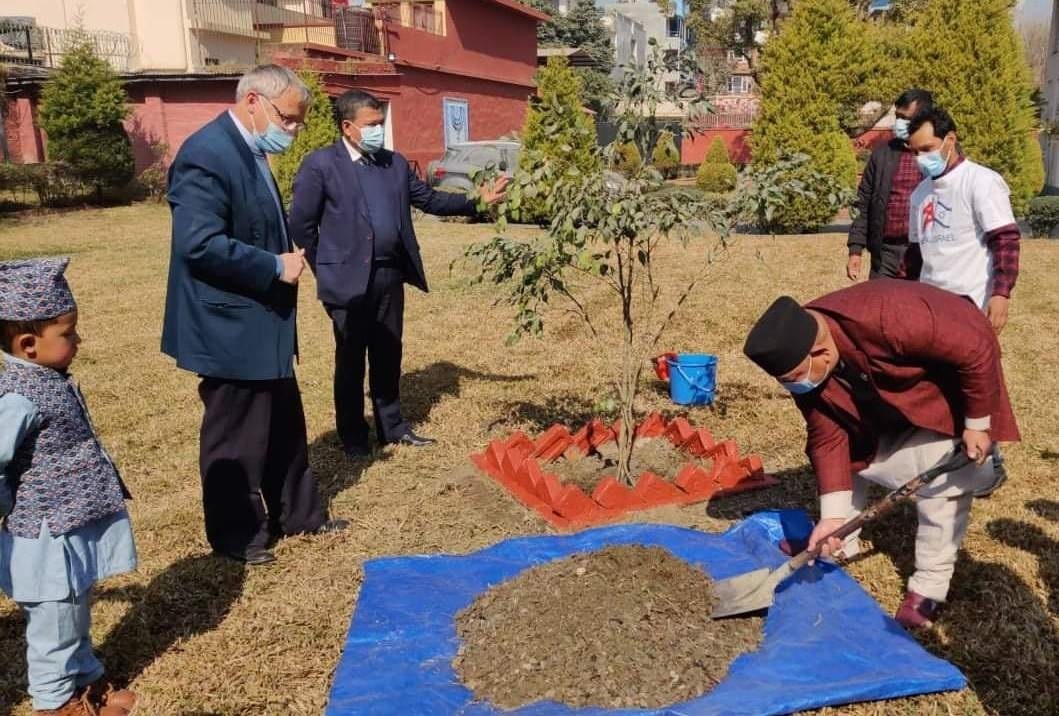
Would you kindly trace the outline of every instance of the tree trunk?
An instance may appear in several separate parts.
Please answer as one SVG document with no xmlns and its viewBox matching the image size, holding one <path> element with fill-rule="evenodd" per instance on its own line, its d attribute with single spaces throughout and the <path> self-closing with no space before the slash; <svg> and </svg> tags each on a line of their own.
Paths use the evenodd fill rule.
<svg viewBox="0 0 1059 716">
<path fill-rule="evenodd" d="M 634 254 L 635 247 L 630 240 L 627 246 L 628 254 L 622 287 L 623 337 L 621 371 L 618 388 L 620 408 L 621 427 L 618 437 L 618 481 L 631 487 L 634 477 L 631 473 L 631 457 L 634 446 L 635 429 L 636 425 L 634 408 L 639 372 L 638 357 L 635 346 L 633 307 L 635 261 Z"/>
<path fill-rule="evenodd" d="M 627 330 L 622 353 L 621 377 L 619 384 L 619 397 L 621 426 L 618 436 L 618 481 L 631 487 L 635 478 L 631 471 L 631 457 L 634 446 L 636 425 L 634 406 L 637 390 L 637 378 L 638 372 L 631 337 L 631 331 Z"/>
</svg>

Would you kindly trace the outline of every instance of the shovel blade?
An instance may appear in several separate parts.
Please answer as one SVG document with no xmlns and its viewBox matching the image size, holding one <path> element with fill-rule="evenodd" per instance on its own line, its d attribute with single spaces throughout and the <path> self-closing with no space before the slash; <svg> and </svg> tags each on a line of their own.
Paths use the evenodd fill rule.
<svg viewBox="0 0 1059 716">
<path fill-rule="evenodd" d="M 777 586 L 793 572 L 788 562 L 773 570 L 764 568 L 716 582 L 713 586 L 714 594 L 718 602 L 712 614 L 714 619 L 739 615 L 769 608 L 773 603 Z"/>
</svg>

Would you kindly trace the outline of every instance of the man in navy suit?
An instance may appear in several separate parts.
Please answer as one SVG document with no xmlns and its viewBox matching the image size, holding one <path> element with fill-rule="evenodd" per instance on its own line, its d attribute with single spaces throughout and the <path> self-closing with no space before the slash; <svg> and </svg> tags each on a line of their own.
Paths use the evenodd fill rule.
<svg viewBox="0 0 1059 716">
<path fill-rule="evenodd" d="M 425 446 L 435 441 L 416 435 L 402 414 L 399 395 L 405 282 L 427 292 L 427 282 L 411 216 L 411 206 L 436 215 L 476 215 L 476 201 L 459 194 L 436 192 L 417 177 L 404 157 L 383 148 L 385 117 L 382 104 L 368 93 L 353 90 L 345 93 L 336 101 L 336 119 L 343 137 L 337 143 L 308 155 L 295 178 L 289 220 L 292 240 L 302 249 L 317 278 L 319 297 L 332 320 L 336 344 L 334 392 L 337 432 L 348 455 L 358 457 L 370 455 L 363 392 L 366 353 L 370 367 L 369 382 L 378 442 Z M 508 179 L 502 178 L 482 190 L 482 198 L 489 204 L 502 200 Z"/>
<path fill-rule="evenodd" d="M 296 286 L 304 267 L 303 253 L 291 244 L 279 195 L 265 155 L 285 151 L 302 127 L 310 96 L 303 83 L 288 69 L 268 64 L 248 72 L 238 83 L 235 106 L 189 137 L 177 154 L 169 172 L 169 200 L 172 211 L 172 245 L 161 350 L 176 360 L 178 366 L 200 376 L 199 393 L 205 407 L 200 437 L 200 460 L 206 532 L 211 547 L 219 554 L 253 565 L 275 561 L 267 547 L 272 539 L 287 535 L 341 530 L 349 523 L 329 521 L 309 465 L 305 418 L 292 364 L 296 350 Z"/>
</svg>

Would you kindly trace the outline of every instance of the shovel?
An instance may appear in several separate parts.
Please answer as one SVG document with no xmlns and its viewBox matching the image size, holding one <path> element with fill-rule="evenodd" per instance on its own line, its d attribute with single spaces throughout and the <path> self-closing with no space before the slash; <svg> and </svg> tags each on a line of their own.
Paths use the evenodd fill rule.
<svg viewBox="0 0 1059 716">
<path fill-rule="evenodd" d="M 712 585 L 718 602 L 712 614 L 715 619 L 748 613 L 768 608 L 773 604 L 776 588 L 789 576 L 819 556 L 822 543 L 833 537 L 842 540 L 912 496 L 922 487 L 942 475 L 959 469 L 972 462 L 961 445 L 957 444 L 954 452 L 937 465 L 901 486 L 854 518 L 848 521 L 818 542 L 812 550 L 805 550 L 774 570 L 764 568 L 716 582 Z"/>
</svg>

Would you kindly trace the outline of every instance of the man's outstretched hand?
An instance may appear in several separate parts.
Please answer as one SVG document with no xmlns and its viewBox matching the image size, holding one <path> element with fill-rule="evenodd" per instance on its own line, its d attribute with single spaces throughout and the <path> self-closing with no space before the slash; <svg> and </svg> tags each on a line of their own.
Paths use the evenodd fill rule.
<svg viewBox="0 0 1059 716">
<path fill-rule="evenodd" d="M 483 201 L 488 205 L 493 205 L 503 200 L 506 196 L 506 189 L 512 179 L 506 176 L 500 176 L 488 185 L 483 185 L 481 189 L 480 195 Z"/>
</svg>

